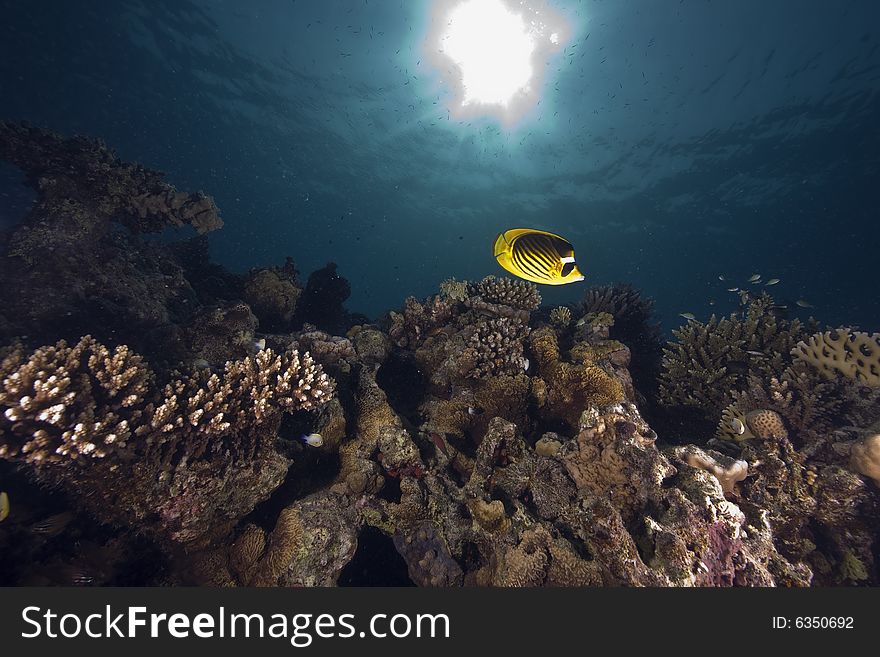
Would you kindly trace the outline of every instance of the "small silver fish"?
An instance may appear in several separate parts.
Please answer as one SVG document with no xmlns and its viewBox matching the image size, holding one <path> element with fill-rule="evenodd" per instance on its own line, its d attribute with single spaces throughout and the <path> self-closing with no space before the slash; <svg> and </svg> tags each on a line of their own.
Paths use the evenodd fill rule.
<svg viewBox="0 0 880 657">
<path fill-rule="evenodd" d="M 686 313 L 679 313 L 679 315 L 687 320 L 694 320 L 696 319 L 694 314 L 689 312 L 684 312 Z"/>
<path fill-rule="evenodd" d="M 745 425 L 741 420 L 737 418 L 733 418 L 730 423 L 733 430 L 737 435 L 743 435 L 745 432 Z"/>
<path fill-rule="evenodd" d="M 802 308 L 814 308 L 815 306 L 804 300 L 796 300 L 796 305 Z"/>
<path fill-rule="evenodd" d="M 746 353 L 753 356 L 760 357 L 766 357 L 768 356 L 764 353 L 760 351 L 752 350 L 746 350 L 745 353 Z"/>
<path fill-rule="evenodd" d="M 777 278 L 770 278 L 765 284 L 765 286 L 770 286 L 775 285 L 779 283 L 781 279 Z"/>
<path fill-rule="evenodd" d="M 320 433 L 312 433 L 302 435 L 300 439 L 304 442 L 311 447 L 321 447 L 323 444 L 323 439 Z"/>
<path fill-rule="evenodd" d="M 719 275 L 718 278 L 719 281 L 725 281 L 726 279 L 723 275 Z"/>
<path fill-rule="evenodd" d="M 266 340 L 265 338 L 261 338 L 254 341 L 254 347 L 257 351 L 261 351 L 265 349 L 266 345 Z"/>
<path fill-rule="evenodd" d="M 727 288 L 727 291 L 730 292 L 738 292 L 740 288 L 736 287 L 731 287 L 733 288 Z"/>
<path fill-rule="evenodd" d="M 753 283 L 757 282 L 761 279 L 761 275 L 757 273 L 754 273 L 748 280 L 748 282 Z"/>
<path fill-rule="evenodd" d="M 528 358 L 523 358 L 523 367 L 524 371 L 527 371 L 530 365 L 530 362 Z"/>
</svg>

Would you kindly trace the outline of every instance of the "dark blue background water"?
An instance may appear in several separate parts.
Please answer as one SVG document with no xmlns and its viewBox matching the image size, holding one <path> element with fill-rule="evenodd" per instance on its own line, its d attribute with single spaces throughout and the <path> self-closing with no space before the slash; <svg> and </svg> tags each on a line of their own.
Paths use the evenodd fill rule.
<svg viewBox="0 0 880 657">
<path fill-rule="evenodd" d="M 4 1 L 0 5 L 0 118 L 29 121 L 58 131 L 102 137 L 125 158 L 168 172 L 169 181 L 183 190 L 201 189 L 215 196 L 227 225 L 210 238 L 215 259 L 237 271 L 281 262 L 289 254 L 306 273 L 333 259 L 353 285 L 350 309 L 377 316 L 412 295 L 427 296 L 447 277 L 474 279 L 500 271 L 490 254 L 495 233 L 514 226 L 540 226 L 571 238 L 587 283 L 542 291 L 548 303 L 579 300 L 585 284 L 628 280 L 654 297 L 666 326 L 679 324 L 678 312 L 729 312 L 737 303 L 725 287 L 742 284 L 753 272 L 783 279 L 773 290 L 782 301 L 808 300 L 822 320 L 880 330 L 878 287 L 880 145 L 880 4 L 874 0 L 655 0 L 572 1 L 551 3 L 569 24 L 569 38 L 549 60 L 535 63 L 546 72 L 539 90 L 541 103 L 513 129 L 490 117 L 458 123 L 446 111 L 451 98 L 427 56 L 432 2 L 404 0 L 114 1 Z M 8 225 L 24 212 L 28 199 L 10 168 L 0 170 L 0 220 Z"/>
</svg>

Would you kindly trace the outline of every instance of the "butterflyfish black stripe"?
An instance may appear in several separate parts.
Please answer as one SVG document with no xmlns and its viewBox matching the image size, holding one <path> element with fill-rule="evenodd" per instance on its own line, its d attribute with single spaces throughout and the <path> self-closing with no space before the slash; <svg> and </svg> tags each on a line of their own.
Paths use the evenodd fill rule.
<svg viewBox="0 0 880 657">
<path fill-rule="evenodd" d="M 535 249 L 535 253 L 539 255 L 546 261 L 548 266 L 552 268 L 558 262 L 559 258 L 558 254 L 546 247 L 546 245 L 543 245 Z"/>
<path fill-rule="evenodd" d="M 545 272 L 544 268 L 528 259 L 527 254 L 518 254 L 518 258 L 516 254 L 515 257 L 517 263 L 522 271 L 538 278 L 549 278 Z"/>
<path fill-rule="evenodd" d="M 548 269 L 549 263 L 547 263 L 545 259 L 534 252 L 530 251 L 525 251 L 520 255 L 523 259 L 531 264 L 535 267 L 543 271 Z"/>
<path fill-rule="evenodd" d="M 542 278 L 546 277 L 541 268 L 528 260 L 523 253 L 518 254 L 514 251 L 514 258 L 519 268 L 524 272 L 536 277 Z"/>
<path fill-rule="evenodd" d="M 535 249 L 544 255 L 554 263 L 559 259 L 558 251 L 555 246 L 555 241 L 548 238 L 536 240 Z"/>
<path fill-rule="evenodd" d="M 541 240 L 531 239 L 520 245 L 523 247 L 523 251 L 533 257 L 537 257 L 539 256 L 546 261 L 546 265 L 552 268 L 555 264 L 555 259 L 542 244 Z"/>
</svg>

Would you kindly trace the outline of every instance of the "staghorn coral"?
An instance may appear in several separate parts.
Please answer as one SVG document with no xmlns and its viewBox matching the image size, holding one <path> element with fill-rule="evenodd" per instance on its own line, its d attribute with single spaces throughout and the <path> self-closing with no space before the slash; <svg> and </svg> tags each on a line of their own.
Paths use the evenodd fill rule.
<svg viewBox="0 0 880 657">
<path fill-rule="evenodd" d="M 2 362 L 2 412 L 0 456 L 30 465 L 39 480 L 65 489 L 96 517 L 113 524 L 130 526 L 172 542 L 197 545 L 221 535 L 281 483 L 288 462 L 275 451 L 274 438 L 282 411 L 317 409 L 332 397 L 334 384 L 310 357 L 293 351 L 277 356 L 269 349 L 241 361 L 229 361 L 222 376 L 203 370 L 158 387 L 142 359 L 122 345 L 112 352 L 87 336 L 71 348 L 64 342 L 40 349 L 26 357 L 22 349 L 13 350 Z"/>
<path fill-rule="evenodd" d="M 536 284 L 525 281 L 509 278 L 501 278 L 491 275 L 486 277 L 479 282 L 471 286 L 471 296 L 478 296 L 484 301 L 490 304 L 501 305 L 520 310 L 529 311 L 537 310 L 541 303 L 541 297 Z"/>
<path fill-rule="evenodd" d="M 786 321 L 776 317 L 770 297 L 765 295 L 751 301 L 742 317 L 735 314 L 720 319 L 713 315 L 705 325 L 691 320 L 685 326 L 673 331 L 676 341 L 670 342 L 664 350 L 659 392 L 661 401 L 666 407 L 688 406 L 697 408 L 710 419 L 718 417 L 726 406 L 734 401 L 734 393 L 746 388 L 750 374 L 765 380 L 781 376 L 789 362 L 789 355 L 794 345 L 804 336 L 805 328 L 798 320 Z"/>
<path fill-rule="evenodd" d="M 845 377 L 871 387 L 880 387 L 880 333 L 869 334 L 862 332 L 855 332 L 850 329 L 842 328 L 812 335 L 805 341 L 798 342 L 791 351 L 794 357 L 816 368 L 827 379 L 834 380 L 838 372 Z"/>
</svg>

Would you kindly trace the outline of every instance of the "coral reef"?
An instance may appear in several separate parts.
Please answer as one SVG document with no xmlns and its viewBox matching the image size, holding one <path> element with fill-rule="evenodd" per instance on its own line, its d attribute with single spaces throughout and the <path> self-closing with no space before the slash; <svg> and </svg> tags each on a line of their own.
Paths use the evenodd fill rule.
<svg viewBox="0 0 880 657">
<path fill-rule="evenodd" d="M 15 574 L 0 573 L 0 584 L 207 584 L 229 586 L 321 586 L 358 583 L 362 563 L 397 563 L 408 582 L 423 586 L 751 586 L 876 585 L 880 580 L 876 551 L 880 513 L 880 386 L 875 385 L 878 336 L 841 329 L 813 335 L 817 328 L 782 319 L 770 296 L 751 298 L 741 314 L 686 324 L 665 351 L 662 376 L 651 302 L 626 285 L 590 289 L 575 322 L 570 307 L 544 309 L 534 284 L 491 276 L 475 283 L 449 279 L 428 299 L 410 299 L 375 325 L 344 310 L 350 287 L 331 263 L 300 285 L 293 262 L 237 276 L 210 262 L 204 236 L 170 245 L 141 235 L 168 227 L 204 232 L 221 224 L 208 197 L 178 193 L 151 171 L 121 162 L 100 144 L 2 123 L 0 155 L 22 168 L 39 195 L 32 212 L 9 235 L 0 265 L 6 284 L 0 295 L 0 478 L 13 506 L 0 531 L 0 549 L 20 566 Z M 696 429 L 675 415 L 686 411 L 702 418 Z M 658 431 L 662 410 L 676 431 Z"/>
<path fill-rule="evenodd" d="M 630 284 L 615 284 L 591 287 L 587 291 L 582 302 L 582 312 L 588 316 L 607 312 L 613 319 L 613 324 L 610 328 L 608 337 L 620 341 L 630 349 L 632 356 L 630 369 L 635 388 L 644 395 L 640 402 L 653 413 L 653 403 L 655 398 L 664 342 L 659 324 L 654 318 L 654 301 L 644 296 Z"/>
</svg>

